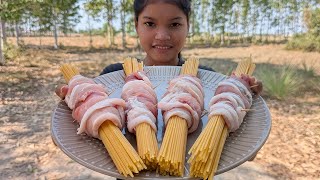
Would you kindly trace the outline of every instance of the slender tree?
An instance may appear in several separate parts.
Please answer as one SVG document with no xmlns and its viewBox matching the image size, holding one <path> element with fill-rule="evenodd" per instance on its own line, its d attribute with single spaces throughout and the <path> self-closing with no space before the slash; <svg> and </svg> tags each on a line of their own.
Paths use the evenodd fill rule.
<svg viewBox="0 0 320 180">
<path fill-rule="evenodd" d="M 87 15 L 87 20 L 89 35 L 89 43 L 91 49 L 93 46 L 92 32 L 91 17 L 90 15 Z"/>
<path fill-rule="evenodd" d="M 241 19 L 243 32 L 242 35 L 243 37 L 243 35 L 247 35 L 248 31 L 248 24 L 249 24 L 248 20 L 248 16 L 250 8 L 250 5 L 249 0 L 243 0 L 241 5 L 242 7 Z"/>
<path fill-rule="evenodd" d="M 129 14 L 133 14 L 132 8 L 133 2 L 133 0 L 120 0 L 120 16 L 121 24 L 122 40 L 122 47 L 125 48 L 126 48 L 127 44 L 126 39 L 126 29 L 127 19 Z"/>
<path fill-rule="evenodd" d="M 106 23 L 107 25 L 105 26 L 106 28 L 108 40 L 108 47 L 111 47 L 114 43 L 114 30 L 113 21 L 115 18 L 115 12 L 117 11 L 117 7 L 115 6 L 115 2 L 112 0 L 88 0 L 85 4 L 85 10 L 90 14 L 95 17 L 95 16 L 99 16 L 102 15 L 107 19 Z"/>
<path fill-rule="evenodd" d="M 1 21 L 0 26 L 0 66 L 4 65 L 5 63 L 5 59 L 3 50 L 4 46 L 3 35 L 2 36 L 3 32 L 3 28 L 4 29 L 2 25 L 2 19 L 3 19 L 0 15 L 0 23 Z M 2 5 L 2 0 L 0 0 L 0 5 Z"/>
<path fill-rule="evenodd" d="M 190 30 L 191 34 L 190 41 L 192 44 L 194 41 L 194 39 L 195 35 L 199 35 L 200 31 L 199 33 L 200 26 L 199 28 L 199 23 L 198 19 L 197 14 L 200 14 L 197 12 L 200 8 L 200 3 L 202 2 L 198 1 L 192 1 L 191 4 L 193 8 L 192 9 L 190 17 Z"/>
<path fill-rule="evenodd" d="M 60 28 L 64 35 L 67 36 L 68 33 L 74 31 L 73 29 L 77 23 L 79 23 L 81 17 L 78 12 L 80 8 L 79 4 L 77 4 L 77 0 L 69 0 L 67 1 L 62 1 L 62 2 L 59 6 L 60 12 L 61 12 L 59 16 L 60 16 L 59 18 L 61 22 L 60 23 Z"/>
</svg>

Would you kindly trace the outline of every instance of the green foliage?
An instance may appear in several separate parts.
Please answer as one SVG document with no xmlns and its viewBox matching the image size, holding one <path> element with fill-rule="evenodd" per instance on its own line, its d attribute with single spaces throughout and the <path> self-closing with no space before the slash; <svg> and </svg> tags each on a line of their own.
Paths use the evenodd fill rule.
<svg viewBox="0 0 320 180">
<path fill-rule="evenodd" d="M 6 60 L 14 60 L 18 57 L 19 57 L 21 53 L 21 49 L 19 48 L 18 48 L 12 44 L 8 43 L 4 46 L 4 55 Z"/>
<path fill-rule="evenodd" d="M 315 61 L 312 63 L 309 62 L 308 65 L 305 61 L 301 64 L 303 69 L 299 70 L 299 73 L 304 80 L 303 81 L 303 85 L 302 90 L 306 92 L 311 92 L 317 94 L 315 95 L 320 95 L 320 76 L 317 75 L 316 70 L 316 61 Z"/>
<path fill-rule="evenodd" d="M 91 35 L 96 36 L 101 36 L 105 37 L 105 30 L 102 28 L 98 28 L 100 29 L 91 29 Z M 79 33 L 89 36 L 90 35 L 90 31 L 88 30 L 80 30 Z"/>
<path fill-rule="evenodd" d="M 107 23 L 105 23 L 104 22 L 103 27 L 102 29 L 104 33 L 107 33 L 109 29 L 110 30 L 111 30 L 116 33 L 116 30 L 114 26 L 109 27 L 111 26 Z"/>
<path fill-rule="evenodd" d="M 67 34 L 68 32 L 72 32 L 76 24 L 80 22 L 80 20 L 79 20 L 81 16 L 78 13 L 79 8 L 80 8 L 78 4 L 77 6 L 77 0 L 70 0 L 66 1 L 61 1 L 63 2 L 59 7 L 59 19 L 61 23 L 60 28 L 64 34 Z"/>
<path fill-rule="evenodd" d="M 293 95 L 296 95 L 300 89 L 302 85 L 303 80 L 302 82 L 301 76 L 298 75 L 297 70 L 292 67 L 288 65 L 286 65 L 280 68 L 272 68 L 265 66 L 260 68 L 257 72 L 259 72 L 257 76 L 263 83 L 264 89 L 268 96 L 281 100 L 288 98 Z"/>
<path fill-rule="evenodd" d="M 42 0 L 5 0 L 0 2 L 0 18 L 1 18 L 7 21 L 15 21 L 20 20 L 23 14 L 28 6 L 32 6 L 33 4 L 38 2 Z"/>
<path fill-rule="evenodd" d="M 316 70 L 314 65 L 308 65 L 305 60 L 303 63 L 302 61 L 303 72 L 303 76 L 307 78 L 309 78 L 316 77 L 316 73 L 315 70 Z"/>
<path fill-rule="evenodd" d="M 296 49 L 301 50 L 307 51 L 308 52 L 315 51 L 320 52 L 320 36 L 316 36 L 309 33 L 305 34 L 296 35 L 286 44 L 286 48 L 290 50 Z"/>
<path fill-rule="evenodd" d="M 296 35 L 288 42 L 286 48 L 289 49 L 297 49 L 307 51 L 315 51 L 320 52 L 320 8 L 316 8 L 318 9 L 311 11 L 309 9 L 305 10 L 304 15 L 304 20 L 307 26 L 308 30 L 307 34 L 302 34 Z"/>
<path fill-rule="evenodd" d="M 314 94 L 320 96 L 320 77 L 318 76 L 312 79 L 311 80 L 309 84 L 310 84 L 310 88 L 313 88 L 310 90 L 314 90 L 312 91 L 316 93 Z"/>
<path fill-rule="evenodd" d="M 318 9 L 315 9 L 312 13 L 310 24 L 310 27 L 309 31 L 312 35 L 316 36 L 320 36 L 320 8 L 316 8 Z"/>
<path fill-rule="evenodd" d="M 136 30 L 135 29 L 134 16 L 129 17 L 129 20 L 127 21 L 125 26 L 126 32 L 127 33 L 131 36 L 137 36 Z"/>
</svg>

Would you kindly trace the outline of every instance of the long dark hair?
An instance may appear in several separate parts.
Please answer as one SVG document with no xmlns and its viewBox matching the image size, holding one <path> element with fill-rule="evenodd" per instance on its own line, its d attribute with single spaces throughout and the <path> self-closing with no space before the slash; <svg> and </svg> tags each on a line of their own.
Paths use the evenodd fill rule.
<svg viewBox="0 0 320 180">
<path fill-rule="evenodd" d="M 175 5 L 180 9 L 181 9 L 186 16 L 187 18 L 187 22 L 189 26 L 189 19 L 191 12 L 191 0 L 161 0 L 162 2 L 169 3 Z M 157 1 L 161 1 L 159 0 L 134 0 L 134 8 L 135 20 L 138 21 L 138 17 L 143 10 L 148 4 L 154 3 Z M 179 52 L 178 56 L 179 60 L 183 57 L 181 57 L 181 52 Z"/>
</svg>

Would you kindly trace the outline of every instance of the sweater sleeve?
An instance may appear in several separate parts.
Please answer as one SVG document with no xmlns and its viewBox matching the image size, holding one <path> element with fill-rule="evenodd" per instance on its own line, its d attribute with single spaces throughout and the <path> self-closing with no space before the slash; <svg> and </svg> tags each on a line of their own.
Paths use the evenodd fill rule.
<svg viewBox="0 0 320 180">
<path fill-rule="evenodd" d="M 199 69 L 202 69 L 211 71 L 215 72 L 216 71 L 211 68 L 211 67 L 200 65 L 199 64 Z"/>
<path fill-rule="evenodd" d="M 104 68 L 102 72 L 99 74 L 101 75 L 112 72 L 120 70 L 123 70 L 123 67 L 121 63 L 114 63 L 116 64 L 112 64 Z"/>
<path fill-rule="evenodd" d="M 211 68 L 211 67 L 200 65 L 199 64 L 199 69 L 202 69 L 211 71 L 215 72 L 216 71 Z M 182 66 L 185 62 L 183 59 L 180 59 L 178 63 L 178 66 Z"/>
</svg>

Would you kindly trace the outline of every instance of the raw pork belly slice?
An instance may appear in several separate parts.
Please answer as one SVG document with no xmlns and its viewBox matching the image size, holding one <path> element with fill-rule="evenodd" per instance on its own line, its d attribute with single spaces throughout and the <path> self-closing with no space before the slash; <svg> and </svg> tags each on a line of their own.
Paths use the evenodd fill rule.
<svg viewBox="0 0 320 180">
<path fill-rule="evenodd" d="M 80 123 L 83 116 L 86 111 L 92 106 L 98 102 L 103 100 L 109 97 L 105 94 L 105 95 L 97 93 L 92 93 L 85 99 L 86 100 L 82 102 L 77 106 L 78 107 L 74 109 L 72 113 L 72 117 L 79 123 Z"/>
<path fill-rule="evenodd" d="M 81 121 L 80 126 L 78 129 L 78 134 L 85 132 L 89 135 L 94 137 L 99 138 L 98 133 L 98 129 L 103 122 L 107 120 L 113 121 L 112 122 L 117 126 L 118 126 L 121 130 L 125 122 L 124 113 L 125 101 L 121 99 L 117 98 L 108 98 L 98 102 L 89 108 L 85 113 Z"/>
<path fill-rule="evenodd" d="M 130 81 L 138 80 L 142 80 L 148 85 L 152 88 L 152 84 L 148 77 L 146 75 L 143 71 L 137 71 L 139 72 L 135 72 L 126 77 L 125 81 L 126 83 Z"/>
<path fill-rule="evenodd" d="M 68 100 L 66 99 L 68 105 L 70 109 L 74 109 L 78 103 L 85 101 L 85 100 L 90 94 L 95 93 L 102 95 L 106 95 L 103 85 L 99 84 L 94 84 L 84 83 L 82 84 L 76 85 L 72 90 L 72 92 L 69 99 Z"/>
<path fill-rule="evenodd" d="M 213 116 L 217 115 L 221 115 L 224 119 L 227 126 L 230 132 L 233 132 L 239 128 L 246 114 L 246 112 L 242 109 L 249 109 L 252 104 L 252 96 L 253 92 L 251 91 L 250 86 L 254 85 L 253 78 L 246 76 L 237 77 L 233 73 L 230 77 L 219 83 L 214 96 L 210 101 L 209 106 L 210 107 L 209 114 L 209 120 Z"/>
<path fill-rule="evenodd" d="M 162 99 L 158 104 L 158 108 L 162 110 L 164 123 L 167 125 L 169 119 L 174 116 L 179 116 L 187 121 L 188 128 L 188 132 L 190 133 L 196 130 L 198 126 L 200 120 L 204 105 L 204 93 L 202 85 L 200 79 L 194 76 L 188 75 L 181 75 L 169 81 L 169 86 L 167 91 Z"/>
<path fill-rule="evenodd" d="M 135 133 L 135 127 L 141 123 L 146 123 L 150 125 L 157 132 L 156 122 L 157 112 L 157 97 L 151 82 L 142 70 L 129 75 L 125 78 L 126 83 L 123 87 L 121 97 L 126 101 L 126 105 L 125 112 L 127 116 L 127 126 L 130 133 Z"/>
<path fill-rule="evenodd" d="M 193 79 L 192 76 L 186 75 L 182 76 L 180 77 L 182 78 L 173 79 L 169 86 L 165 95 L 168 93 L 179 92 L 183 92 L 191 94 L 191 96 L 195 98 L 201 106 L 202 110 L 204 107 L 203 108 L 204 102 L 204 93 L 201 85 L 201 81 L 197 81 L 200 79 Z"/>
<path fill-rule="evenodd" d="M 96 84 L 92 79 L 85 77 L 81 75 L 76 75 L 69 81 L 68 86 L 68 91 L 66 95 L 65 100 L 67 104 L 70 109 L 74 109 L 77 104 L 83 101 L 92 93 L 98 93 L 102 95 L 106 95 L 104 87 L 100 84 Z"/>
<path fill-rule="evenodd" d="M 126 105 L 124 100 L 117 98 L 109 98 L 105 91 L 104 87 L 100 84 L 96 84 L 93 80 L 80 75 L 75 75 L 69 82 L 67 87 L 68 91 L 65 100 L 69 108 L 73 110 L 72 116 L 80 125 L 77 133 L 80 134 L 84 132 L 88 135 L 96 138 L 100 138 L 98 131 L 102 123 L 108 120 L 112 121 L 113 123 L 121 129 L 125 123 L 124 109 Z"/>
</svg>

